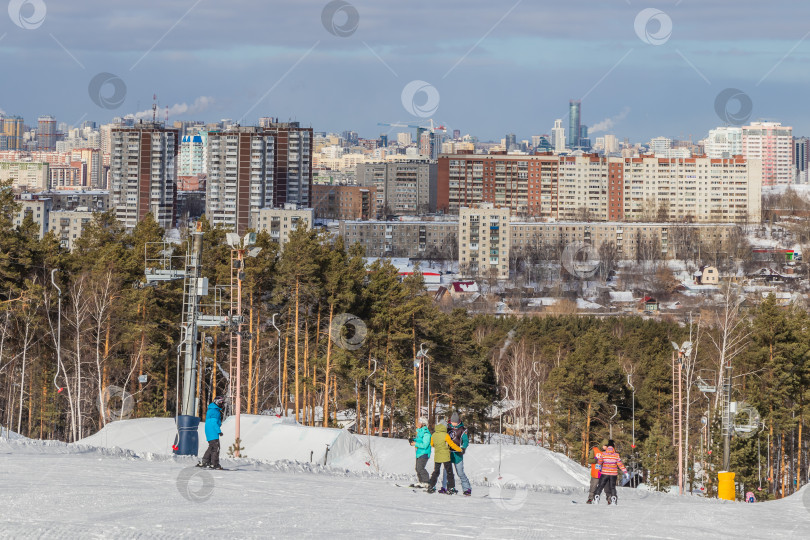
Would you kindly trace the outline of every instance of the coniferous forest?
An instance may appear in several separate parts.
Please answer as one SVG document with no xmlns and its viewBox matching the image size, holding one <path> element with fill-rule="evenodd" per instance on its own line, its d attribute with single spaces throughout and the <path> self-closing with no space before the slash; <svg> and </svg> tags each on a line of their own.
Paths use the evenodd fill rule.
<svg viewBox="0 0 810 540">
<path fill-rule="evenodd" d="M 406 438 L 413 433 L 417 392 L 414 361 L 421 348 L 428 350 L 430 424 L 449 409 L 461 410 L 475 443 L 487 443 L 501 431 L 515 444 L 540 444 L 585 464 L 589 448 L 612 434 L 627 463 L 644 472 L 645 481 L 663 490 L 676 482 L 677 452 L 673 445 L 673 343 L 692 342 L 692 352 L 682 363 L 684 466 L 687 486 L 702 486 L 713 495 L 723 456 L 722 412 L 723 365 L 733 365 L 732 401 L 750 414 L 736 416 L 737 432 L 731 439 L 730 470 L 761 498 L 789 496 L 809 480 L 807 429 L 810 412 L 810 327 L 806 311 L 778 305 L 772 296 L 758 302 L 742 301 L 733 285 L 725 286 L 723 296 L 679 320 L 648 320 L 633 316 L 606 317 L 562 316 L 501 317 L 440 308 L 418 274 L 400 279 L 396 267 L 380 260 L 366 266 L 362 250 L 322 231 L 296 229 L 282 250 L 265 232 L 257 235 L 258 256 L 245 260 L 242 303 L 244 318 L 240 393 L 243 414 L 275 414 L 285 409 L 303 424 L 333 426 L 348 419 L 357 433 Z M 18 210 L 8 186 L 0 192 L 0 425 L 31 438 L 79 441 L 119 418 L 174 417 L 182 375 L 178 370 L 183 280 L 145 286 L 146 258 L 165 234 L 149 216 L 127 234 L 111 214 L 97 214 L 69 253 L 50 232 L 40 239 L 38 228 L 28 216 L 18 227 L 13 222 Z M 231 331 L 218 327 L 205 329 L 200 343 L 198 392 L 202 409 L 216 395 L 228 395 L 233 367 L 229 351 Z M 203 274 L 212 285 L 230 283 L 231 255 L 224 230 L 211 228 L 203 217 Z M 183 230 L 173 256 L 182 258 L 187 248 Z M 362 328 L 344 323 L 349 319 L 362 321 Z"/>
</svg>

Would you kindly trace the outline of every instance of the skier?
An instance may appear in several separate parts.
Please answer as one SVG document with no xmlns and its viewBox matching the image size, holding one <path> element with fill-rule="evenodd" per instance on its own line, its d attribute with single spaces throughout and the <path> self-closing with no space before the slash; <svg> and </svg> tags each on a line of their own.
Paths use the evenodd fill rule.
<svg viewBox="0 0 810 540">
<path fill-rule="evenodd" d="M 436 484 L 443 464 L 448 478 L 448 488 L 453 491 L 455 487 L 455 481 L 451 461 L 450 450 L 462 451 L 460 447 L 454 443 L 447 432 L 447 427 L 443 422 L 436 425 L 435 430 L 431 438 L 431 446 L 435 448 L 434 461 L 434 470 L 430 478 L 427 493 L 434 493 Z"/>
<path fill-rule="evenodd" d="M 594 446 L 591 450 L 590 465 L 590 486 L 587 504 L 592 504 L 595 491 L 599 482 L 601 465 L 600 467 L 598 460 L 602 453 L 607 447 L 607 440 L 602 440 L 601 448 L 598 446 Z"/>
<path fill-rule="evenodd" d="M 465 473 L 463 460 L 464 454 L 469 444 L 469 440 L 466 428 L 461 421 L 457 412 L 452 413 L 448 433 L 455 444 L 459 446 L 462 450 L 461 452 L 451 451 L 451 461 L 461 482 L 464 496 L 471 496 L 471 486 L 468 478 Z M 442 487 L 439 491 L 440 493 L 455 494 L 455 488 L 447 489 L 447 476 L 444 472 L 442 482 Z"/>
<path fill-rule="evenodd" d="M 745 501 L 748 503 L 755 503 L 756 501 L 755 495 L 752 491 L 748 491 L 745 496 Z"/>
<path fill-rule="evenodd" d="M 616 488 L 618 469 L 622 470 L 624 474 L 629 475 L 619 455 L 615 450 L 615 444 L 613 440 L 609 440 L 605 450 L 598 459 L 598 463 L 601 467 L 600 471 L 601 475 L 593 499 L 597 501 L 599 496 L 604 488 L 609 505 L 617 503 L 617 495 Z"/>
<path fill-rule="evenodd" d="M 212 401 L 207 410 L 207 414 L 205 424 L 205 434 L 209 445 L 204 455 L 202 460 L 197 466 L 201 467 L 222 470 L 219 460 L 220 444 L 222 413 L 225 401 L 225 397 L 219 396 Z"/>
<path fill-rule="evenodd" d="M 411 446 L 414 446 L 416 450 L 416 464 L 415 468 L 418 479 L 416 486 L 425 488 L 428 487 L 429 475 L 426 469 L 426 465 L 431 453 L 431 434 L 427 424 L 427 418 L 420 417 L 417 424 L 417 433 L 415 438 L 410 441 Z"/>
</svg>

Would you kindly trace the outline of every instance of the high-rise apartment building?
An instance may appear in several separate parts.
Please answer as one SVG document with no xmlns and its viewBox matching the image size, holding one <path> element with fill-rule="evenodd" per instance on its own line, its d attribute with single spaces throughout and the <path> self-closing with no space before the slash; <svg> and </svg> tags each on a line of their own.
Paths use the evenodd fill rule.
<svg viewBox="0 0 810 540">
<path fill-rule="evenodd" d="M 459 214 L 459 268 L 462 275 L 488 277 L 493 275 L 500 279 L 509 279 L 509 254 L 510 244 L 509 227 L 510 213 L 508 208 L 497 208 L 490 203 L 482 203 L 473 207 L 461 208 Z"/>
<path fill-rule="evenodd" d="M 403 160 L 372 163 L 361 163 L 356 166 L 356 182 L 359 186 L 376 188 L 376 208 L 386 214 L 423 214 L 436 212 L 437 182 L 437 163 L 426 160 Z"/>
<path fill-rule="evenodd" d="M 509 209 L 516 215 L 558 220 L 633 221 L 759 222 L 761 218 L 761 173 L 759 160 L 692 158 L 630 158 L 587 156 L 552 156 L 480 155 L 442 155 L 438 161 L 437 210 L 452 213 L 481 202 L 489 202 Z"/>
<path fill-rule="evenodd" d="M 514 150 L 518 149 L 518 143 L 517 145 L 516 135 L 513 133 L 508 133 L 505 138 L 505 147 L 507 151 Z"/>
<path fill-rule="evenodd" d="M 581 131 L 581 100 L 570 100 L 569 105 L 569 127 L 568 132 L 567 147 L 571 149 L 577 148 L 580 144 L 579 138 Z"/>
<path fill-rule="evenodd" d="M 84 164 L 84 177 L 81 185 L 87 187 L 96 189 L 101 188 L 107 188 L 104 184 L 104 177 L 102 165 L 101 154 L 99 150 L 91 148 L 77 148 L 72 151 L 70 161 L 73 163 L 79 162 Z"/>
<path fill-rule="evenodd" d="M 710 130 L 707 138 L 703 142 L 705 157 L 720 159 L 725 158 L 730 158 L 736 155 L 743 155 L 742 136 L 742 128 L 735 126 L 723 126 Z"/>
<path fill-rule="evenodd" d="M 207 132 L 202 132 L 198 134 L 182 136 L 180 150 L 180 160 L 178 174 L 180 176 L 193 176 L 207 172 Z"/>
<path fill-rule="evenodd" d="M 23 123 L 23 118 L 18 116 L 4 116 L 2 119 L 2 130 L 0 130 L 0 150 L 23 150 L 23 134 L 24 130 Z"/>
<path fill-rule="evenodd" d="M 808 160 L 810 159 L 810 139 L 806 137 L 794 138 L 794 164 L 796 171 L 796 179 L 798 182 L 801 177 L 803 183 L 807 181 Z"/>
<path fill-rule="evenodd" d="M 551 144 L 555 153 L 565 152 L 566 146 L 565 133 L 565 129 L 563 128 L 561 118 L 554 121 L 554 126 L 551 131 Z"/>
<path fill-rule="evenodd" d="M 159 123 L 143 122 L 130 127 L 121 125 L 113 126 L 111 132 L 110 181 L 111 206 L 115 211 L 116 217 L 128 230 L 132 230 L 150 211 L 159 225 L 166 229 L 174 226 L 175 211 L 179 133 L 178 129 L 168 128 Z"/>
<path fill-rule="evenodd" d="M 793 166 L 793 142 L 792 127 L 784 126 L 777 122 L 752 122 L 751 124 L 742 127 L 742 153 L 745 158 L 750 160 L 755 159 L 761 161 L 762 175 L 761 184 L 765 186 L 784 184 L 790 184 L 794 179 Z"/>
<path fill-rule="evenodd" d="M 604 149 L 605 153 L 619 153 L 619 144 L 618 140 L 616 136 L 611 134 L 607 134 L 603 136 L 604 142 Z"/>
<path fill-rule="evenodd" d="M 206 204 L 206 213 L 214 224 L 232 229 L 241 234 L 250 226 L 251 214 L 263 208 L 279 208 L 289 203 L 304 207 L 311 206 L 312 166 L 312 128 L 300 128 L 298 123 L 275 123 L 271 122 L 262 127 L 234 127 L 221 131 L 208 132 L 208 172 Z"/>
<path fill-rule="evenodd" d="M 42 151 L 56 151 L 57 124 L 55 118 L 49 115 L 45 115 L 38 118 L 37 139 L 37 150 Z"/>
<path fill-rule="evenodd" d="M 213 131 L 208 133 L 208 178 L 206 186 L 206 214 L 212 225 L 224 227 L 242 234 L 250 227 L 251 214 L 263 208 L 273 208 L 275 180 L 276 139 L 273 134 L 256 127 L 238 127 L 223 131 Z"/>
</svg>

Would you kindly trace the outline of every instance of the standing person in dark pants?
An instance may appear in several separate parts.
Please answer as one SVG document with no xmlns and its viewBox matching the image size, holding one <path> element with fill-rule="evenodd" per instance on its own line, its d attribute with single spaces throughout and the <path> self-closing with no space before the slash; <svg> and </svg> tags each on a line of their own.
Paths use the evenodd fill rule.
<svg viewBox="0 0 810 540">
<path fill-rule="evenodd" d="M 598 459 L 598 463 L 601 467 L 600 471 L 601 475 L 594 496 L 594 500 L 597 501 L 603 489 L 606 493 L 608 505 L 617 503 L 617 494 L 616 487 L 619 468 L 626 474 L 629 474 L 619 455 L 615 450 L 613 440 L 609 440 L 607 448 Z"/>
<path fill-rule="evenodd" d="M 438 480 L 442 465 L 444 465 L 447 476 L 448 491 L 454 489 L 455 485 L 455 480 L 451 460 L 450 449 L 460 452 L 463 450 L 455 444 L 447 432 L 447 426 L 443 423 L 438 423 L 436 427 L 431 439 L 431 445 L 435 449 L 434 462 L 434 470 L 430 478 L 428 489 L 428 493 L 434 493 L 436 484 Z"/>
<path fill-rule="evenodd" d="M 427 419 L 421 416 L 417 424 L 417 436 L 409 443 L 416 448 L 416 465 L 415 469 L 417 474 L 418 480 L 417 485 L 424 488 L 428 487 L 429 477 L 426 466 L 431 453 L 431 434 L 427 425 Z"/>
<path fill-rule="evenodd" d="M 196 466 L 217 469 L 222 469 L 219 460 L 221 428 L 222 420 L 222 414 L 225 401 L 225 397 L 217 396 L 208 407 L 205 424 L 205 432 L 207 441 L 209 446 L 204 455 L 202 461 Z"/>
<path fill-rule="evenodd" d="M 455 471 L 459 478 L 462 485 L 464 496 L 471 496 L 471 486 L 469 480 L 465 474 L 464 467 L 463 457 L 469 444 L 469 439 L 466 430 L 457 412 L 453 412 L 451 416 L 450 423 L 448 427 L 448 434 L 454 442 L 462 449 L 462 453 L 456 452 L 451 452 L 451 461 L 455 467 Z M 456 490 L 447 488 L 446 483 L 446 475 L 443 475 L 442 487 L 439 491 L 440 493 L 455 494 Z"/>
</svg>

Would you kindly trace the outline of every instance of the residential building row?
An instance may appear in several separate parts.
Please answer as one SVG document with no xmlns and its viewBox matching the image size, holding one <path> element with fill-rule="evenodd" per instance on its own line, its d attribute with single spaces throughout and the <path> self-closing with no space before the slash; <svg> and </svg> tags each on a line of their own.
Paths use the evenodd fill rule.
<svg viewBox="0 0 810 540">
<path fill-rule="evenodd" d="M 556 222 L 524 221 L 514 217 L 509 209 L 486 203 L 474 206 L 462 208 L 458 220 L 341 221 L 339 231 L 348 246 L 360 242 L 369 257 L 405 257 L 423 259 L 456 259 L 463 273 L 469 276 L 486 276 L 493 272 L 500 279 L 508 279 L 510 255 L 546 247 L 562 250 L 567 244 L 588 245 L 597 253 L 604 242 L 612 242 L 615 247 L 615 259 L 633 260 L 639 257 L 665 259 L 675 257 L 676 229 L 690 228 L 696 232 L 695 241 L 725 243 L 739 225 L 733 223 L 715 224 L 690 223 L 682 224 L 648 222 L 588 222 L 584 221 Z"/>
<path fill-rule="evenodd" d="M 741 156 L 725 159 L 699 158 L 624 158 L 589 155 L 580 156 L 480 154 L 441 155 L 438 162 L 437 211 L 457 214 L 461 208 L 488 202 L 508 209 L 514 214 L 547 220 L 642 221 L 674 221 L 751 223 L 761 221 L 761 160 L 744 160 Z"/>
</svg>

